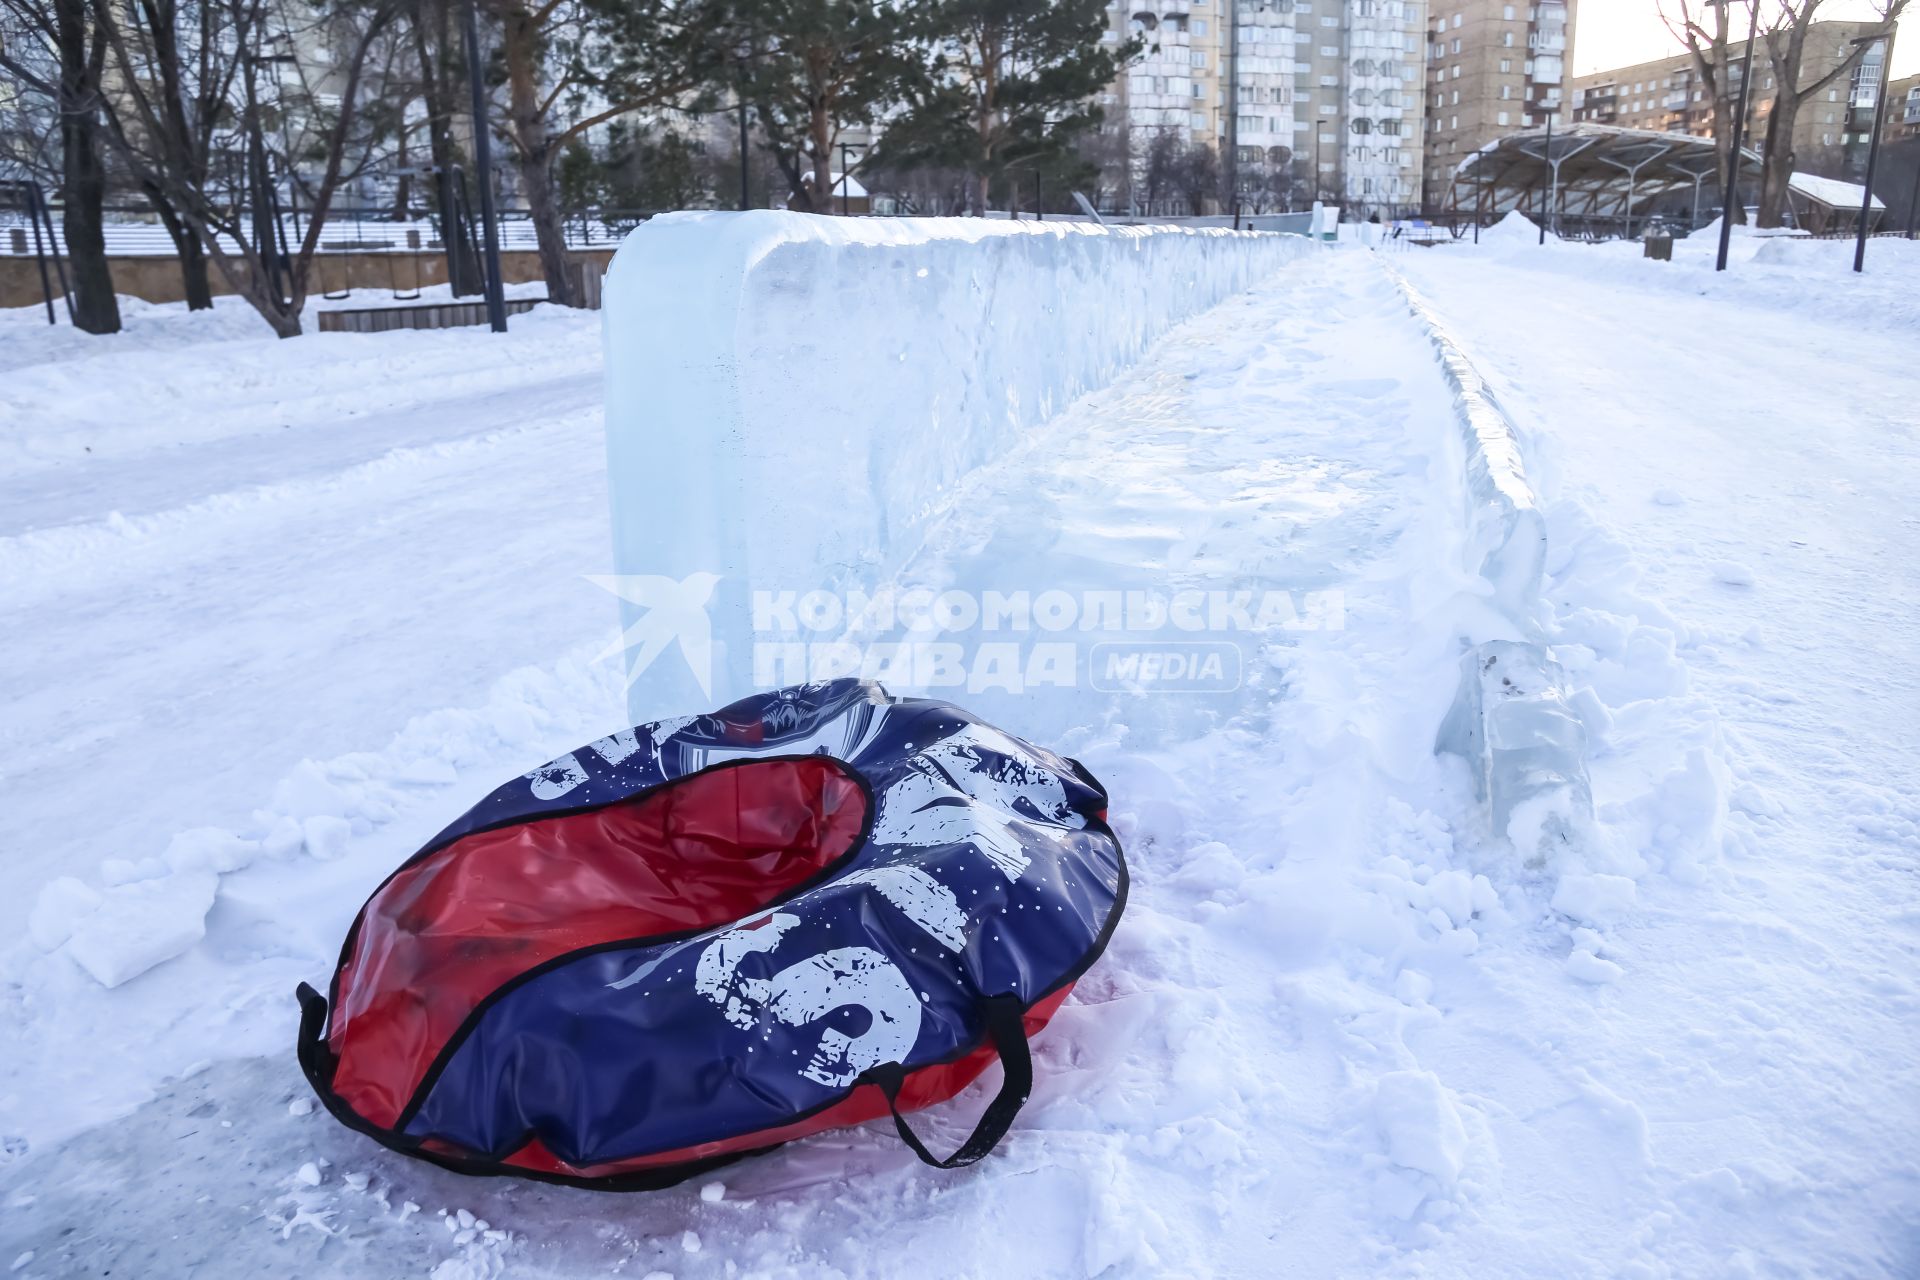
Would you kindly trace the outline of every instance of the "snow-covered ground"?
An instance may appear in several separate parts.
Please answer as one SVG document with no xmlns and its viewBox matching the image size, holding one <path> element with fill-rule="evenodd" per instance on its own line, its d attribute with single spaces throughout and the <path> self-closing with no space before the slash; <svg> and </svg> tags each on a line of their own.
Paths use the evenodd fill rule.
<svg viewBox="0 0 1920 1280">
<path fill-rule="evenodd" d="M 1115 385 L 1084 398 L 979 473 L 899 575 L 903 584 L 974 589 L 1338 591 L 1341 623 L 1260 631 L 1236 693 L 1183 700 L 1080 690 L 968 698 L 1006 727 L 1076 755 L 1106 782 L 1137 879 L 1115 943 L 1036 1045 L 1037 1094 L 999 1154 L 960 1174 L 925 1170 L 881 1127 L 819 1136 L 727 1169 L 714 1185 L 624 1198 L 449 1174 L 382 1151 L 314 1109 L 292 1059 L 294 983 L 325 977 L 353 911 L 392 865 L 498 781 L 624 723 L 611 597 L 584 579 L 609 567 L 596 317 L 537 308 L 503 340 L 477 330 L 267 339 L 250 316 L 135 309 L 126 335 L 92 342 L 0 312 L 0 562 L 6 578 L 0 796 L 11 817 L 0 963 L 0 1260 L 21 1275 L 1035 1275 L 1910 1275 L 1920 1268 L 1920 1108 L 1915 687 L 1919 385 L 1897 269 L 1854 283 L 1812 253 L 1694 284 L 1698 262 L 1642 263 L 1623 249 L 1488 243 L 1391 257 L 1457 330 L 1521 427 L 1551 522 L 1550 634 L 1593 742 L 1597 823 L 1572 850 L 1536 866 L 1482 835 L 1464 767 L 1431 751 L 1465 639 L 1487 639 L 1483 585 L 1461 570 L 1462 494 L 1446 385 L 1390 277 L 1364 249 L 1322 253 L 1178 328 Z"/>
</svg>

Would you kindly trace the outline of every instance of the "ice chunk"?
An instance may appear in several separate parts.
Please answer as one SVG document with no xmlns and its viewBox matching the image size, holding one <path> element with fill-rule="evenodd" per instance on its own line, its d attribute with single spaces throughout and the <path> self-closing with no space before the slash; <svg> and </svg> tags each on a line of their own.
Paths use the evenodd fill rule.
<svg viewBox="0 0 1920 1280">
<path fill-rule="evenodd" d="M 100 907 L 77 922 L 64 949 L 89 975 L 106 987 L 113 988 L 196 945 L 205 934 L 205 917 L 213 903 L 220 878 L 212 871 L 195 871 L 119 885 L 104 894 Z"/>
<path fill-rule="evenodd" d="M 1489 806 L 1492 829 L 1508 837 L 1527 862 L 1538 862 L 1574 838 L 1592 819 L 1591 787 L 1587 769 L 1588 744 L 1584 722 L 1567 703 L 1564 673 L 1543 646 L 1531 642 L 1495 641 L 1477 646 L 1463 657 L 1460 689 L 1439 733 L 1435 749 L 1462 756 L 1473 773 L 1477 796 Z"/>
</svg>

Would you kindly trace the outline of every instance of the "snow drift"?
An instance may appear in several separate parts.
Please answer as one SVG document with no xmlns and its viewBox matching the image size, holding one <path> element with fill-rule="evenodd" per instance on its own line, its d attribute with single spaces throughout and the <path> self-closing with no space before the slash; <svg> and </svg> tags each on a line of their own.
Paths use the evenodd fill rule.
<svg viewBox="0 0 1920 1280">
<path fill-rule="evenodd" d="M 607 428 L 616 571 L 633 579 L 677 582 L 688 661 L 655 662 L 635 680 L 630 703 L 638 720 L 726 701 L 754 689 L 745 634 L 752 590 L 801 591 L 864 581 L 900 562 L 967 472 L 1015 447 L 1024 431 L 1114 378 L 1170 327 L 1315 250 L 1301 237 L 1225 230 L 952 219 L 875 220 L 757 212 L 665 215 L 635 229 L 617 254 L 606 281 Z M 711 687 L 699 679 L 706 652 L 702 606 L 712 620 Z M 627 624 L 641 615 L 628 590 Z"/>
</svg>

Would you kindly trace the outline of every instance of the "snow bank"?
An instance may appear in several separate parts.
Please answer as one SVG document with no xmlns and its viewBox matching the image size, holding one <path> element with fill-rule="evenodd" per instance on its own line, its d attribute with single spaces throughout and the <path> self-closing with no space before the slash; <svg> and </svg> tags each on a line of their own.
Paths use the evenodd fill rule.
<svg viewBox="0 0 1920 1280">
<path fill-rule="evenodd" d="M 1540 227 L 1517 209 L 1510 212 L 1497 222 L 1481 230 L 1479 238 L 1480 242 L 1498 245 L 1536 245 L 1540 243 Z"/>
<path fill-rule="evenodd" d="M 629 634 L 635 719 L 703 709 L 770 682 L 753 678 L 749 653 L 750 589 L 780 593 L 861 585 L 899 563 L 971 470 L 1016 448 L 1026 430 L 1113 378 L 1171 326 L 1314 251 L 1302 238 L 1228 230 L 952 219 L 860 220 L 755 212 L 664 215 L 634 230 L 615 257 L 606 280 L 607 433 L 616 566 L 628 625 L 650 616 L 659 634 Z M 676 639 L 685 657 L 646 665 Z M 711 638 L 711 687 L 702 681 Z"/>
<path fill-rule="evenodd" d="M 1458 696 L 1439 733 L 1436 748 L 1467 760 L 1495 835 L 1508 839 L 1529 861 L 1541 859 L 1571 840 L 1592 818 L 1585 726 L 1572 709 L 1563 671 L 1540 639 L 1547 536 L 1541 506 L 1525 473 L 1518 432 L 1455 337 L 1406 279 L 1390 269 L 1415 318 L 1425 328 L 1455 399 L 1468 499 L 1468 568 L 1491 586 L 1491 602 L 1513 636 L 1486 639 L 1464 655 Z M 1514 212 L 1502 224 L 1525 218 Z"/>
</svg>

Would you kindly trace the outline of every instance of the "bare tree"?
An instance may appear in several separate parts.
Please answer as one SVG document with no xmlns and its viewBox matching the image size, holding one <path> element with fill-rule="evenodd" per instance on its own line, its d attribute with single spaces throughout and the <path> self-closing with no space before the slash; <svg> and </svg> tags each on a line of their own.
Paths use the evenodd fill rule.
<svg viewBox="0 0 1920 1280">
<path fill-rule="evenodd" d="M 338 192 L 370 164 L 381 138 L 361 120 L 362 93 L 370 55 L 387 32 L 400 0 L 373 0 L 339 5 L 323 15 L 308 44 L 339 51 L 326 66 L 308 66 L 296 53 L 268 53 L 270 48 L 300 46 L 265 0 L 208 0 L 198 11 L 191 50 L 176 47 L 188 32 L 170 23 L 175 60 L 192 74 L 170 78 L 157 66 L 152 23 L 137 29 L 126 23 L 116 0 L 94 0 L 94 18 L 106 35 L 115 71 L 111 139 L 127 166 L 190 227 L 228 287 L 247 300 L 282 338 L 299 334 L 314 255 Z M 306 196 L 302 240 L 284 254 L 276 240 L 283 232 L 272 201 L 274 162 Z M 195 129 L 210 129 L 205 152 L 194 151 Z M 269 83 L 262 67 L 285 68 Z M 191 102 L 169 96 L 192 89 Z"/>
<path fill-rule="evenodd" d="M 1738 110 L 1738 89 L 1731 71 L 1732 59 L 1729 44 L 1729 2 L 1708 0 L 1661 0 L 1659 11 L 1665 26 L 1687 48 L 1711 107 L 1712 131 L 1718 158 L 1718 185 L 1724 190 L 1730 171 L 1735 116 Z M 1735 202 L 1735 222 L 1745 221 L 1744 202 Z M 1742 74 L 1752 75 L 1752 68 L 1746 68 Z"/>
<path fill-rule="evenodd" d="M 506 137 L 517 163 L 523 194 L 528 203 L 550 301 L 572 306 L 573 302 L 554 165 L 571 142 L 597 127 L 644 109 L 687 106 L 717 74 L 722 54 L 710 37 L 719 17 L 710 0 L 479 0 L 501 27 L 500 57 L 508 98 Z"/>
<path fill-rule="evenodd" d="M 1788 204 L 1788 187 L 1797 161 L 1793 137 L 1800 109 L 1835 81 L 1849 74 L 1862 60 L 1868 45 L 1858 42 L 1831 50 L 1834 60 L 1829 70 L 1806 84 L 1801 84 L 1804 62 L 1822 0 L 1778 0 L 1779 10 L 1772 24 L 1763 23 L 1765 47 L 1772 67 L 1775 90 L 1762 148 L 1762 174 L 1757 224 L 1764 228 L 1781 226 Z M 1891 33 L 1908 0 L 1879 0 L 1877 20 L 1883 37 Z"/>
<path fill-rule="evenodd" d="M 58 121 L 63 232 L 72 280 L 74 325 L 96 335 L 119 331 L 121 323 L 104 244 L 104 206 L 106 178 L 102 141 L 102 81 L 106 58 L 105 32 L 90 17 L 87 0 L 0 0 L 0 10 L 26 38 L 17 50 L 11 42 L 0 42 L 0 65 L 30 91 L 50 103 Z M 28 49 L 35 43 L 56 53 L 51 63 L 33 58 Z"/>
</svg>

